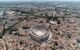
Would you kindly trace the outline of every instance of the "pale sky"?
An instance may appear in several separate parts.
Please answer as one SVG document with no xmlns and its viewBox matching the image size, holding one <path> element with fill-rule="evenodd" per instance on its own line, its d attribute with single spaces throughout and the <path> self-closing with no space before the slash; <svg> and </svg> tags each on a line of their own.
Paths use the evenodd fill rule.
<svg viewBox="0 0 80 50">
<path fill-rule="evenodd" d="M 1 1 L 80 1 L 80 0 L 0 0 Z"/>
</svg>

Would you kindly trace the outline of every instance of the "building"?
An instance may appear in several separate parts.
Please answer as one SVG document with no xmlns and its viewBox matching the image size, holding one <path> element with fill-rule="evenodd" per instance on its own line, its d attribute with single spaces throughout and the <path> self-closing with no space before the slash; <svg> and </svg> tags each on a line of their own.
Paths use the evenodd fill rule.
<svg viewBox="0 0 80 50">
<path fill-rule="evenodd" d="M 40 43 L 42 43 L 48 40 L 50 36 L 51 33 L 50 32 L 48 28 L 47 29 L 45 25 L 37 25 L 32 27 L 31 27 L 30 31 L 30 35 L 31 39 L 32 39 L 37 42 Z"/>
</svg>

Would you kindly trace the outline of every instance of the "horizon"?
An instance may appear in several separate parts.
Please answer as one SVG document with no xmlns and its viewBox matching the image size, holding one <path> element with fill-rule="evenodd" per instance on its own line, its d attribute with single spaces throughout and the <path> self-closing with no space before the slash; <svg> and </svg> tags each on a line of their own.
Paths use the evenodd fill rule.
<svg viewBox="0 0 80 50">
<path fill-rule="evenodd" d="M 10 2 L 12 3 L 13 2 L 17 3 L 18 2 L 80 2 L 80 1 L 44 1 L 38 0 L 40 1 L 0 1 L 1 2 L 7 2 L 5 3 Z"/>
<path fill-rule="evenodd" d="M 72 2 L 76 1 L 80 1 L 80 0 L 0 0 L 0 2 L 6 2 L 4 1 L 13 2 L 17 2 L 15 1 L 19 2 L 23 2 L 32 1 L 68 1 Z"/>
</svg>

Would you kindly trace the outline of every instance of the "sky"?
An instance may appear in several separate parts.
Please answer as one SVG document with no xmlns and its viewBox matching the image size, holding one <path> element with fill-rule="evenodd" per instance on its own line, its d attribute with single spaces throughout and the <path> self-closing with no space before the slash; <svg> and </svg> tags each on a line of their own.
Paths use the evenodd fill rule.
<svg viewBox="0 0 80 50">
<path fill-rule="evenodd" d="M 80 0 L 0 0 L 1 1 L 80 1 Z"/>
</svg>

